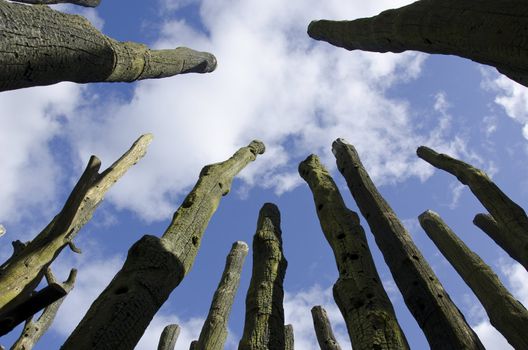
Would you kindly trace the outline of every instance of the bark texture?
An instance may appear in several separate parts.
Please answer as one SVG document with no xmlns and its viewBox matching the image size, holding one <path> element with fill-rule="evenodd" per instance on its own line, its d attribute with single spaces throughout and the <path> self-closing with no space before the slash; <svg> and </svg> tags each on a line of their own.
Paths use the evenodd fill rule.
<svg viewBox="0 0 528 350">
<path fill-rule="evenodd" d="M 293 326 L 290 324 L 285 326 L 285 350 L 294 350 L 294 337 Z"/>
<path fill-rule="evenodd" d="M 280 227 L 280 210 L 273 204 L 267 203 L 260 209 L 256 233 L 253 238 L 253 264 L 252 275 L 246 299 L 246 311 L 243 335 L 239 345 L 239 350 L 261 350 L 274 349 L 278 350 L 285 349 L 285 334 L 283 300 L 284 295 L 283 288 L 283 282 L 287 266 L 287 262 L 282 251 L 282 235 Z"/>
<path fill-rule="evenodd" d="M 315 331 L 318 342 L 320 346 L 321 350 L 341 350 L 341 348 L 335 337 L 332 329 L 331 324 L 326 311 L 322 306 L 314 306 L 311 310 L 312 317 Z"/>
<path fill-rule="evenodd" d="M 161 78 L 189 72 L 204 73 L 213 71 L 216 66 L 216 58 L 209 53 L 196 51 L 183 47 L 170 50 L 151 50 L 145 45 L 132 42 L 119 42 L 102 34 L 83 17 L 59 12 L 44 6 L 29 6 L 0 0 L 0 67 L 0 91 L 9 90 L 33 86 L 53 84 L 62 81 L 70 81 L 78 83 L 101 82 L 130 82 L 144 79 Z"/>
<path fill-rule="evenodd" d="M 476 254 L 465 245 L 445 223 L 437 213 L 430 211 L 426 211 L 419 216 L 420 225 L 438 248 L 476 295 L 484 307 L 492 324 L 508 341 L 516 349 L 528 349 L 528 312 L 523 305 L 510 294 L 490 267 Z"/>
<path fill-rule="evenodd" d="M 320 162 L 317 156 L 311 155 L 299 165 L 299 172 L 301 176 L 309 185 L 313 195 L 317 213 L 324 234 L 333 251 L 339 273 L 339 277 L 333 288 L 334 298 L 345 320 L 353 348 L 359 350 L 368 350 L 375 348 L 380 350 L 403 349 L 409 349 L 406 339 L 398 323 L 391 303 L 381 283 L 370 252 L 364 231 L 360 224 L 358 215 L 347 208 L 336 185 L 328 172 Z"/>
<path fill-rule="evenodd" d="M 100 3 L 101 0 L 12 0 L 15 2 L 38 5 L 48 5 L 53 4 L 68 3 L 85 7 L 97 7 Z"/>
<path fill-rule="evenodd" d="M 228 333 L 227 326 L 228 319 L 237 289 L 239 285 L 241 273 L 245 258 L 248 252 L 248 245 L 244 242 L 239 241 L 234 243 L 227 257 L 224 271 L 221 280 L 215 293 L 213 299 L 207 318 L 202 329 L 198 340 L 193 349 L 200 350 L 223 350 Z"/>
<path fill-rule="evenodd" d="M 70 195 L 61 211 L 34 240 L 28 243 L 14 242 L 14 255 L 0 267 L 0 313 L 8 312 L 27 300 L 40 281 L 46 269 L 55 259 L 65 246 L 69 246 L 76 251 L 80 251 L 73 244 L 73 239 L 86 222 L 90 220 L 95 210 L 109 189 L 131 166 L 135 164 L 145 155 L 148 144 L 152 141 L 152 135 L 148 134 L 140 137 L 124 155 L 103 172 L 99 173 L 101 162 L 97 157 L 92 156 L 84 172 Z"/>
<path fill-rule="evenodd" d="M 174 350 L 176 342 L 180 333 L 180 327 L 176 324 L 173 324 L 166 326 L 162 332 L 158 346 L 158 350 Z"/>
<path fill-rule="evenodd" d="M 64 296 L 47 307 L 36 321 L 33 321 L 32 318 L 28 319 L 21 335 L 11 348 L 11 350 L 31 350 L 38 341 L 51 325 L 59 309 L 65 298 Z M 66 293 L 68 293 L 73 289 L 76 277 L 77 271 L 78 270 L 72 269 L 69 276 L 65 282 L 61 284 Z M 51 268 L 46 271 L 47 284 L 58 283 L 51 272 Z"/>
<path fill-rule="evenodd" d="M 154 315 L 191 268 L 198 251 L 202 237 L 210 219 L 216 210 L 222 197 L 229 192 L 232 180 L 242 169 L 264 151 L 264 145 L 259 141 L 253 141 L 249 146 L 241 148 L 229 160 L 204 167 L 197 183 L 174 215 L 171 223 L 161 238 L 149 235 L 145 235 L 130 248 L 124 265 L 107 287 L 91 306 L 84 318 L 63 345 L 61 349 L 84 350 L 82 349 L 115 350 L 133 349 L 141 337 Z"/>
<path fill-rule="evenodd" d="M 364 168 L 354 147 L 341 139 L 337 139 L 333 144 L 333 152 L 336 157 L 338 168 L 345 178 L 349 188 L 362 214 L 366 219 L 388 266 L 400 291 L 410 311 L 424 332 L 431 349 L 484 349 L 478 337 L 465 321 L 464 317 L 452 301 L 429 265 L 413 242 L 410 235 L 399 220 L 394 212 L 378 191 Z"/>
<path fill-rule="evenodd" d="M 523 0 L 421 0 L 403 7 L 385 11 L 374 17 L 357 19 L 352 21 L 330 21 L 326 20 L 314 21 L 308 26 L 308 34 L 314 39 L 326 41 L 334 45 L 350 50 L 361 50 L 377 52 L 402 52 L 408 50 L 415 50 L 433 54 L 442 54 L 455 55 L 496 67 L 499 72 L 528 87 L 528 43 L 525 39 L 528 35 L 528 4 Z"/>
<path fill-rule="evenodd" d="M 492 238 L 514 259 L 520 262 L 528 271 L 528 217 L 523 209 L 509 198 L 483 171 L 472 166 L 464 162 L 444 154 L 440 154 L 429 148 L 422 146 L 417 149 L 418 156 L 437 168 L 441 169 L 454 175 L 463 184 L 467 185 L 472 192 L 493 217 L 500 229 L 493 231 L 496 234 Z"/>
</svg>

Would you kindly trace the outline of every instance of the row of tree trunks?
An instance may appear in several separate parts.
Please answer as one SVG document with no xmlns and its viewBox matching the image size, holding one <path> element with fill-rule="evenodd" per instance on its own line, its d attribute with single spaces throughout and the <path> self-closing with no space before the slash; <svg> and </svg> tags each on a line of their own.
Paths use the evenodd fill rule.
<svg viewBox="0 0 528 350">
<path fill-rule="evenodd" d="M 480 215 L 475 219 L 477 226 L 482 227 L 485 233 L 491 233 L 491 238 L 508 253 L 511 257 L 519 262 L 528 270 L 528 217 L 524 209 L 514 202 L 488 177 L 486 173 L 464 162 L 444 154 L 440 154 L 429 148 L 423 146 L 418 148 L 417 152 L 418 156 L 435 167 L 450 173 L 455 176 L 462 184 L 467 185 L 476 197 L 489 212 L 493 218 Z"/>
<path fill-rule="evenodd" d="M 238 348 L 240 350 L 260 350 L 275 349 L 280 350 L 285 349 L 285 332 L 283 302 L 284 295 L 283 288 L 283 283 L 287 266 L 287 262 L 284 256 L 282 248 L 282 235 L 280 225 L 280 210 L 273 204 L 267 203 L 260 209 L 257 225 L 257 229 L 253 239 L 253 264 L 252 275 L 246 298 L 246 311 L 243 335 Z"/>
<path fill-rule="evenodd" d="M 79 231 L 91 218 L 94 212 L 108 190 L 130 167 L 138 162 L 144 155 L 148 146 L 152 139 L 152 135 L 148 134 L 140 137 L 124 155 L 103 172 L 99 173 L 101 162 L 97 157 L 92 156 L 84 172 L 70 195 L 61 211 L 36 238 L 26 244 L 18 242 L 14 243 L 15 250 L 13 256 L 0 267 L 0 314 L 12 314 L 16 309 L 30 298 L 33 291 L 41 280 L 47 267 L 52 263 L 65 246 L 70 246 L 75 251 L 80 252 L 73 244 L 73 240 Z M 50 299 L 50 303 L 41 305 L 44 307 L 55 301 Z"/>
<path fill-rule="evenodd" d="M 476 334 L 469 326 L 464 317 L 452 301 L 429 265 L 413 242 L 411 237 L 394 212 L 378 191 L 364 168 L 354 147 L 341 139 L 337 139 L 333 144 L 332 149 L 337 161 L 337 167 L 343 175 L 354 198 L 362 214 L 366 219 L 370 228 L 408 308 L 424 332 L 431 349 L 485 349 Z"/>
<path fill-rule="evenodd" d="M 33 86 L 48 85 L 63 81 L 70 81 L 79 83 L 100 82 L 130 82 L 143 79 L 162 78 L 189 72 L 203 73 L 212 72 L 216 67 L 216 59 L 212 54 L 181 47 L 168 50 L 151 50 L 145 45 L 132 42 L 119 42 L 104 35 L 89 23 L 84 17 L 62 13 L 45 6 L 31 6 L 0 0 L 0 87 L 0 91 L 10 90 Z"/>
<path fill-rule="evenodd" d="M 440 217 L 436 212 L 426 211 L 419 216 L 419 221 L 423 229 L 475 294 L 485 308 L 491 323 L 508 341 L 516 349 L 528 349 L 528 312 L 523 305 L 510 294 L 490 267 L 464 244 Z"/>
<path fill-rule="evenodd" d="M 141 337 L 154 315 L 191 268 L 199 248 L 202 237 L 210 219 L 216 210 L 222 197 L 229 192 L 233 178 L 249 163 L 255 160 L 258 154 L 264 153 L 264 145 L 259 141 L 253 141 L 249 146 L 241 148 L 229 159 L 223 162 L 203 167 L 197 183 L 174 215 L 171 223 L 161 238 L 149 235 L 144 236 L 130 248 L 124 265 L 107 287 L 94 302 L 81 322 L 62 346 L 63 350 L 101 349 L 118 350 L 133 349 Z"/>
<path fill-rule="evenodd" d="M 415 50 L 427 53 L 455 55 L 496 67 L 499 72 L 528 87 L 528 43 L 525 39 L 528 35 L 528 6 L 525 0 L 421 0 L 400 8 L 385 11 L 376 16 L 348 21 L 337 21 L 321 20 L 310 23 L 307 33 L 314 39 L 326 41 L 336 46 L 351 50 L 361 50 L 377 52 L 402 52 L 408 50 Z"/>
<path fill-rule="evenodd" d="M 313 194 L 317 214 L 324 234 L 333 251 L 339 273 L 339 277 L 333 288 L 334 298 L 342 313 L 349 333 L 353 348 L 361 350 L 369 350 L 375 348 L 380 350 L 403 349 L 409 349 L 406 339 L 398 323 L 391 303 L 382 285 L 369 249 L 364 230 L 360 224 L 358 215 L 346 207 L 337 187 L 330 175 L 315 155 L 311 155 L 299 165 L 299 172 L 301 176 L 308 184 Z"/>
</svg>

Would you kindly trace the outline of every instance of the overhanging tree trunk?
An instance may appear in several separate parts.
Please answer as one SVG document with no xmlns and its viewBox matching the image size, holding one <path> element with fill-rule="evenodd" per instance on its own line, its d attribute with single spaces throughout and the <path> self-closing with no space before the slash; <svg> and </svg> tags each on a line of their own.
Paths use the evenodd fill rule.
<svg viewBox="0 0 528 350">
<path fill-rule="evenodd" d="M 429 148 L 422 146 L 417 149 L 418 156 L 435 167 L 450 173 L 455 176 L 463 184 L 467 185 L 476 197 L 489 212 L 496 221 L 499 229 L 493 231 L 495 237 L 492 237 L 511 257 L 519 262 L 528 270 L 528 217 L 524 209 L 514 202 L 487 176 L 485 172 L 457 159 L 444 154 L 440 154 Z"/>
<path fill-rule="evenodd" d="M 48 330 L 65 298 L 65 296 L 48 306 L 35 322 L 31 317 L 27 320 L 21 335 L 11 348 L 11 350 L 31 350 L 41 337 Z M 73 289 L 76 277 L 77 271 L 78 270 L 72 269 L 69 276 L 62 286 L 67 294 Z M 49 267 L 46 272 L 47 284 L 58 283 L 52 273 Z"/>
<path fill-rule="evenodd" d="M 352 21 L 330 21 L 326 20 L 314 21 L 308 26 L 308 34 L 314 39 L 326 41 L 334 45 L 351 50 L 362 50 L 378 52 L 402 52 L 408 50 L 415 50 L 433 54 L 448 54 L 467 58 L 477 62 L 493 66 L 510 78 L 528 87 L 528 43 L 525 39 L 528 35 L 528 6 L 525 0 L 422 0 L 400 8 L 385 11 L 374 17 L 357 19 Z"/>
<path fill-rule="evenodd" d="M 238 350 L 262 350 L 273 349 L 280 350 L 285 349 L 285 335 L 283 301 L 284 294 L 283 289 L 283 282 L 287 266 L 287 262 L 282 251 L 282 239 L 280 225 L 280 211 L 274 204 L 266 203 L 260 210 L 257 226 L 257 230 L 253 238 L 253 264 L 252 275 L 246 299 L 246 312 L 243 334 Z"/>
<path fill-rule="evenodd" d="M 227 257 L 224 271 L 220 282 L 215 292 L 211 306 L 198 340 L 192 349 L 199 350 L 223 350 L 228 333 L 227 328 L 228 319 L 237 289 L 239 285 L 241 273 L 245 258 L 248 252 L 248 247 L 246 243 L 241 241 L 237 241 L 233 245 L 230 252 Z"/>
<path fill-rule="evenodd" d="M 138 162 L 144 155 L 148 146 L 152 139 L 152 135 L 148 134 L 140 137 L 124 155 L 103 172 L 99 173 L 101 162 L 97 157 L 92 156 L 84 172 L 69 197 L 61 211 L 36 238 L 26 244 L 19 243 L 14 245 L 15 249 L 13 256 L 0 267 L 0 313 L 5 313 L 15 308 L 29 298 L 30 294 L 36 287 L 40 281 L 46 268 L 52 263 L 64 247 L 68 246 L 77 251 L 79 250 L 73 245 L 73 239 L 86 222 L 90 220 L 95 210 L 109 189 L 130 167 Z"/>
<path fill-rule="evenodd" d="M 233 179 L 247 164 L 256 159 L 256 155 L 264 153 L 264 145 L 259 141 L 253 141 L 249 146 L 241 148 L 229 160 L 204 167 L 196 184 L 174 215 L 171 223 L 161 238 L 149 235 L 145 235 L 130 248 L 123 267 L 91 306 L 87 313 L 62 347 L 65 350 L 97 349 L 102 350 L 128 350 L 134 348 L 155 314 L 175 287 L 179 284 L 191 268 L 198 251 L 202 237 L 210 219 L 216 210 L 222 197 L 229 192 Z"/>
<path fill-rule="evenodd" d="M 476 254 L 465 245 L 445 223 L 437 213 L 431 211 L 427 211 L 418 216 L 421 226 L 434 243 L 476 295 L 484 307 L 489 317 L 491 323 L 508 341 L 516 349 L 528 349 L 528 312 L 523 305 L 510 294 L 490 267 Z"/>
<path fill-rule="evenodd" d="M 311 310 L 316 336 L 321 349 L 322 350 L 341 350 L 341 348 L 335 337 L 332 329 L 331 324 L 328 318 L 326 310 L 321 306 L 314 306 Z"/>
<path fill-rule="evenodd" d="M 102 34 L 83 17 L 59 12 L 44 6 L 29 6 L 0 0 L 0 67 L 0 91 L 9 90 L 33 86 L 53 84 L 62 81 L 70 81 L 78 83 L 101 82 L 130 82 L 144 79 L 161 78 L 189 72 L 204 73 L 213 71 L 216 66 L 216 59 L 212 54 L 196 51 L 183 47 L 170 50 L 151 50 L 143 44 L 131 42 L 119 42 Z"/>
<path fill-rule="evenodd" d="M 180 327 L 176 324 L 171 324 L 167 326 L 166 326 L 162 332 L 158 346 L 158 350 L 174 350 L 176 342 L 180 333 Z"/>
<path fill-rule="evenodd" d="M 341 139 L 337 139 L 333 144 L 332 150 L 337 160 L 338 168 L 345 178 L 349 188 L 362 214 L 366 219 L 388 266 L 400 291 L 410 311 L 424 332 L 431 349 L 484 349 L 475 332 L 471 329 L 458 309 L 452 301 L 429 265 L 413 242 L 410 235 L 399 220 L 394 212 L 378 191 L 364 168 L 354 147 Z"/>
<path fill-rule="evenodd" d="M 346 207 L 337 187 L 327 170 L 320 162 L 318 156 L 312 155 L 299 164 L 299 172 L 301 176 L 308 184 L 313 194 L 317 214 L 324 234 L 333 251 L 339 273 L 339 277 L 333 288 L 334 298 L 345 320 L 353 348 L 357 350 L 370 350 L 374 348 L 381 350 L 404 349 L 409 349 L 405 336 L 399 326 L 391 303 L 382 285 L 369 249 L 364 230 L 361 226 L 357 214 Z"/>
</svg>

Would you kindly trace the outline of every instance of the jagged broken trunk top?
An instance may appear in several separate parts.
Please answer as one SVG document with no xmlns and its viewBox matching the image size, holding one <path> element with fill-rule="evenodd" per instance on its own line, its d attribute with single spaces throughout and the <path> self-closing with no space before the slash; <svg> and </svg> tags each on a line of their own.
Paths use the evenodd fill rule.
<svg viewBox="0 0 528 350">
<path fill-rule="evenodd" d="M 334 45 L 351 50 L 361 50 L 379 52 L 402 52 L 408 50 L 415 50 L 433 54 L 448 54 L 467 58 L 477 62 L 493 66 L 510 78 L 528 87 L 528 11 L 528 2 L 523 0 L 422 0 L 400 8 L 385 11 L 376 16 L 348 21 L 332 21 L 326 20 L 314 21 L 309 25 L 308 34 L 314 39 L 326 41 Z"/>
</svg>

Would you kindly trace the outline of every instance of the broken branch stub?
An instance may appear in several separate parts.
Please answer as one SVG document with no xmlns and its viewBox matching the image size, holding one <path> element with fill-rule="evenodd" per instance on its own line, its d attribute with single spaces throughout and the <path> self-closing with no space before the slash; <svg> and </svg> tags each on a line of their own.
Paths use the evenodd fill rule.
<svg viewBox="0 0 528 350">
<path fill-rule="evenodd" d="M 108 190 L 131 166 L 135 164 L 145 155 L 147 147 L 152 139 L 152 134 L 147 134 L 140 137 L 125 154 L 102 173 L 98 173 L 101 163 L 97 157 L 92 156 L 84 172 L 72 191 L 61 211 L 36 238 L 27 244 L 21 246 L 13 257 L 3 264 L 0 270 L 0 312 L 13 308 L 24 301 L 39 283 L 44 273 L 45 268 L 51 264 L 65 246 L 69 245 L 79 231 L 91 218 L 94 212 Z"/>
<path fill-rule="evenodd" d="M 463 184 L 468 186 L 472 192 L 493 217 L 497 224 L 490 222 L 483 226 L 484 228 L 496 226 L 494 230 L 484 230 L 485 233 L 491 232 L 496 243 L 500 245 L 511 257 L 519 262 L 528 270 L 528 217 L 524 209 L 513 201 L 489 178 L 485 172 L 464 162 L 444 154 L 440 154 L 425 146 L 422 146 L 417 149 L 417 155 L 428 163 L 437 168 L 452 174 Z M 482 220 L 487 218 L 479 218 L 478 221 Z"/>
<path fill-rule="evenodd" d="M 225 267 L 219 284 L 214 294 L 208 315 L 205 321 L 198 340 L 193 349 L 200 350 L 222 350 L 228 335 L 227 324 L 232 305 L 239 285 L 241 273 L 245 258 L 248 252 L 248 247 L 246 243 L 241 241 L 236 241 L 233 245 L 226 259 Z"/>
<path fill-rule="evenodd" d="M 197 51 L 183 47 L 161 50 L 151 50 L 145 45 L 133 42 L 119 42 L 103 34 L 93 26 L 84 17 L 63 13 L 44 6 L 29 6 L 0 0 L 0 33 L 2 37 L 0 44 L 0 82 L 0 91 L 12 90 L 26 87 L 55 84 L 64 80 L 79 83 L 102 82 L 130 82 L 146 79 L 163 78 L 185 73 L 211 73 L 216 67 L 216 58 L 210 53 Z"/>
<path fill-rule="evenodd" d="M 326 41 L 333 45 L 350 50 L 361 50 L 377 52 L 393 52 L 398 53 L 409 50 L 421 51 L 425 53 L 455 55 L 496 67 L 498 71 L 521 84 L 528 86 L 528 43 L 524 39 L 528 34 L 528 13 L 525 0 L 421 0 L 400 8 L 383 11 L 377 16 L 349 21 L 334 21 L 326 20 L 312 21 L 308 28 L 308 35 L 317 40 Z"/>
<path fill-rule="evenodd" d="M 362 214 L 366 219 L 377 244 L 410 311 L 424 332 L 431 349 L 484 349 L 475 332 L 469 327 L 464 317 L 452 301 L 429 265 L 413 242 L 411 237 L 392 209 L 378 191 L 362 164 L 355 148 L 340 138 L 332 144 L 332 149 L 337 161 L 337 167 L 343 175 L 354 198 Z"/>
<path fill-rule="evenodd" d="M 360 350 L 368 350 L 375 348 L 380 350 L 403 349 L 409 349 L 405 336 L 398 323 L 391 303 L 382 285 L 373 260 L 364 231 L 360 224 L 359 218 L 356 213 L 347 208 L 335 183 L 330 175 L 317 156 L 311 155 L 299 164 L 299 174 L 308 184 L 312 192 L 317 214 L 324 234 L 333 251 L 339 273 L 339 277 L 333 288 L 334 298 L 344 318 L 353 348 Z"/>
<path fill-rule="evenodd" d="M 80 323 L 63 345 L 61 349 L 70 350 L 98 349 L 103 350 L 125 350 L 134 348 L 155 314 L 175 287 L 180 283 L 191 267 L 197 254 L 203 234 L 222 197 L 228 193 L 234 177 L 248 164 L 256 159 L 257 155 L 264 153 L 264 144 L 259 141 L 253 141 L 246 147 L 240 148 L 229 160 L 204 167 L 195 186 L 175 213 L 169 226 L 161 238 L 149 235 L 145 235 L 130 248 L 124 265 L 107 287 L 94 302 Z"/>
<path fill-rule="evenodd" d="M 278 207 L 271 203 L 267 203 L 260 209 L 256 232 L 253 238 L 253 266 L 251 279 L 246 298 L 246 309 L 243 335 L 239 344 L 238 350 L 251 350 L 274 349 L 280 350 L 285 348 L 285 334 L 283 300 L 284 296 L 283 285 L 287 264 L 282 248 L 282 235 L 280 225 L 280 213 Z"/>
</svg>

